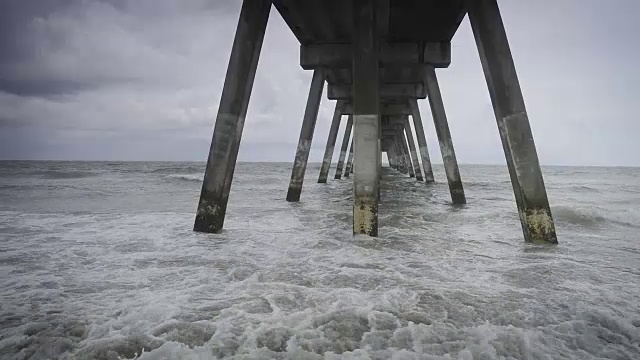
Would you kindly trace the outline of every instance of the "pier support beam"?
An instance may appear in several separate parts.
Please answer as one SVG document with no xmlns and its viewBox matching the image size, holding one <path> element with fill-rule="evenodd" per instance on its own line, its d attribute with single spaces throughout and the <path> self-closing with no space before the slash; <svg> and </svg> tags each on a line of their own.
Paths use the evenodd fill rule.
<svg viewBox="0 0 640 360">
<path fill-rule="evenodd" d="M 396 138 L 395 140 L 394 138 L 392 146 L 393 152 L 395 158 L 396 166 L 396 170 L 397 170 L 402 173 L 403 171 L 403 165 L 401 157 L 401 152 L 400 152 L 396 142 Z"/>
<path fill-rule="evenodd" d="M 525 241 L 557 244 L 557 237 L 534 141 L 515 67 L 497 2 L 493 0 L 466 0 L 466 6 L 488 86 L 503 146 L 519 213 Z"/>
<path fill-rule="evenodd" d="M 431 163 L 427 144 L 426 137 L 420 112 L 417 101 L 417 99 L 409 99 L 409 106 L 411 110 L 415 130 L 418 144 L 418 148 L 422 159 L 422 164 L 424 169 L 425 177 L 425 182 L 430 183 L 434 182 L 434 177 Z"/>
<path fill-rule="evenodd" d="M 344 101 L 338 100 L 336 104 L 332 121 L 330 128 L 325 151 L 318 181 L 318 183 L 326 183 L 329 171 L 334 150 L 342 115 L 342 109 L 344 105 Z"/>
<path fill-rule="evenodd" d="M 341 179 L 342 173 L 346 158 L 349 145 L 350 138 L 353 125 L 353 116 L 349 115 L 345 130 L 338 163 L 337 164 L 336 170 L 334 178 L 337 179 Z"/>
<path fill-rule="evenodd" d="M 286 200 L 290 202 L 296 202 L 300 200 L 303 182 L 315 127 L 324 84 L 324 72 L 321 68 L 314 71 L 310 88 L 298 144 Z"/>
<path fill-rule="evenodd" d="M 218 233 L 223 227 L 230 190 L 245 119 L 260 53 L 271 6 L 271 0 L 245 0 L 242 5 L 241 11 L 236 31 L 219 106 L 207 163 L 199 202 L 193 230 L 200 232 Z"/>
<path fill-rule="evenodd" d="M 415 177 L 415 173 L 410 152 L 407 145 L 407 138 L 406 138 L 404 130 L 402 129 L 399 135 L 401 140 L 401 146 L 403 147 L 403 151 L 405 155 L 405 159 L 407 168 L 409 175 L 409 177 Z"/>
<path fill-rule="evenodd" d="M 399 171 L 403 174 L 408 174 L 408 170 L 406 158 L 406 154 L 404 152 L 404 148 L 402 147 L 400 142 L 401 140 L 399 135 L 396 135 L 396 137 L 394 141 L 394 145 L 398 154 L 399 167 Z"/>
<path fill-rule="evenodd" d="M 397 159 L 393 146 L 390 146 L 387 150 L 387 155 L 389 163 L 389 165 L 392 169 L 396 169 L 398 168 Z"/>
<path fill-rule="evenodd" d="M 427 66 L 425 80 L 427 87 L 429 101 L 441 152 L 453 204 L 465 204 L 466 200 L 460 175 L 457 161 L 444 106 L 434 67 Z"/>
<path fill-rule="evenodd" d="M 394 160 L 391 154 L 391 150 L 387 150 L 386 153 L 387 153 L 387 157 L 389 165 L 389 166 L 391 169 L 395 169 L 395 165 Z"/>
<path fill-rule="evenodd" d="M 352 169 L 353 165 L 354 151 L 354 140 L 352 139 L 349 147 L 349 151 L 345 167 L 344 177 L 350 177 L 350 174 L 353 173 Z"/>
<path fill-rule="evenodd" d="M 352 72 L 353 84 L 352 88 L 353 96 L 354 128 L 354 192 L 353 215 L 353 233 L 374 236 L 378 236 L 378 204 L 379 170 L 378 162 L 380 150 L 380 116 L 379 105 L 380 101 L 379 60 L 379 41 L 376 11 L 377 7 L 377 0 L 353 0 L 353 63 Z"/>
<path fill-rule="evenodd" d="M 408 119 L 408 116 L 403 116 L 404 120 L 403 121 L 405 128 L 405 133 L 407 138 L 410 151 L 413 161 L 413 165 L 415 172 L 415 176 L 417 181 L 423 181 L 422 171 L 420 167 L 419 158 L 418 160 L 414 139 Z"/>
</svg>

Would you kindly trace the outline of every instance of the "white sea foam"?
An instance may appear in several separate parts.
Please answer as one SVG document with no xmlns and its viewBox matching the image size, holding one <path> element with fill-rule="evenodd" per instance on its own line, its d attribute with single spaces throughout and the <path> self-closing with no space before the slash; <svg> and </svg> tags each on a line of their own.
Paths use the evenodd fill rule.
<svg viewBox="0 0 640 360">
<path fill-rule="evenodd" d="M 524 244 L 508 186 L 486 193 L 468 191 L 468 206 L 450 207 L 442 169 L 436 168 L 437 184 L 429 185 L 386 172 L 380 209 L 380 238 L 351 237 L 351 182 L 314 183 L 318 168 L 310 165 L 300 204 L 285 202 L 289 167 L 277 165 L 239 165 L 223 233 L 214 235 L 194 233 L 190 230 L 200 185 L 195 181 L 169 181 L 146 168 L 149 177 L 136 177 L 135 164 L 123 164 L 129 177 L 99 179 L 127 196 L 127 202 L 114 195 L 105 195 L 86 212 L 76 212 L 89 204 L 84 197 L 69 201 L 56 193 L 49 193 L 51 204 L 43 211 L 40 202 L 29 207 L 29 193 L 0 193 L 8 201 L 0 203 L 0 289 L 3 300 L 0 337 L 0 353 L 8 358 L 131 359 L 214 359 L 218 358 L 347 359 L 611 358 L 632 359 L 640 357 L 640 289 L 638 227 L 620 226 L 609 218 L 612 213 L 631 224 L 633 212 L 625 219 L 625 210 L 640 204 L 640 199 L 629 197 L 629 204 L 603 204 L 577 193 L 563 193 L 562 204 L 554 207 L 561 245 L 552 247 Z M 479 182 L 491 182 L 496 169 L 462 169 Z M 552 200 L 554 176 L 546 177 Z M 17 197 L 26 203 L 18 207 Z"/>
</svg>

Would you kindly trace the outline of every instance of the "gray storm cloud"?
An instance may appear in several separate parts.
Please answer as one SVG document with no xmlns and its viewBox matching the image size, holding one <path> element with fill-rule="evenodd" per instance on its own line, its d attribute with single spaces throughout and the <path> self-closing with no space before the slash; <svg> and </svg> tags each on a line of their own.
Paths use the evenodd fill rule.
<svg viewBox="0 0 640 360">
<path fill-rule="evenodd" d="M 7 0 L 0 2 L 0 158 L 39 159 L 202 160 L 206 158 L 240 6 L 240 1 L 182 0 L 101 1 L 93 0 Z M 635 37 L 640 28 L 634 17 L 640 6 L 635 0 L 610 2 L 568 0 L 560 2 L 549 0 L 536 2 L 504 1 L 500 4 L 527 105 L 541 161 L 546 164 L 597 165 L 640 165 L 639 124 L 635 110 L 640 91 L 640 41 Z M 239 160 L 292 161 L 312 73 L 298 66 L 298 44 L 274 8 L 271 15 L 248 112 Z M 505 162 L 482 70 L 469 25 L 466 19 L 453 40 L 452 66 L 438 73 L 460 163 L 501 163 Z M 310 160 L 320 160 L 335 102 L 323 99 Z M 439 153 L 427 101 L 420 102 L 433 160 L 438 161 Z"/>
</svg>

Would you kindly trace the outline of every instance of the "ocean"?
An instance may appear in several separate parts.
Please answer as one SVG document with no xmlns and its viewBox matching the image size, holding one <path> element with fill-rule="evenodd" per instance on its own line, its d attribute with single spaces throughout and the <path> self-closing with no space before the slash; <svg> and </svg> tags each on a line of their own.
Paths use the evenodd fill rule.
<svg viewBox="0 0 640 360">
<path fill-rule="evenodd" d="M 559 246 L 525 244 L 506 167 L 460 165 L 468 205 L 451 206 L 443 166 L 435 165 L 436 184 L 424 184 L 385 167 L 381 187 L 380 238 L 351 236 L 352 180 L 333 180 L 333 168 L 327 185 L 316 183 L 320 164 L 309 164 L 300 203 L 285 202 L 291 165 L 283 163 L 238 163 L 223 233 L 215 234 L 193 233 L 192 228 L 204 170 L 204 163 L 152 162 L 0 162 L 0 358 L 5 359 L 468 359 L 640 359 L 640 168 L 543 167 L 543 171 L 559 238 Z"/>
</svg>

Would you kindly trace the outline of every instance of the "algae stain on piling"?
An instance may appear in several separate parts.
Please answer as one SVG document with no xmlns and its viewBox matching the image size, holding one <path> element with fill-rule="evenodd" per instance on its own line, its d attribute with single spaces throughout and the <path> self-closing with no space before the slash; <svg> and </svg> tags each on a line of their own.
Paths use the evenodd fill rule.
<svg viewBox="0 0 640 360">
<path fill-rule="evenodd" d="M 530 235 L 530 241 L 538 243 L 546 243 L 557 244 L 557 240 L 554 223 L 548 210 L 544 209 L 531 209 L 526 211 L 525 216 L 526 222 Z"/>
<path fill-rule="evenodd" d="M 220 218 L 223 213 L 223 209 L 219 204 L 211 203 L 207 201 L 203 201 L 203 203 L 198 207 L 196 217 L 200 221 L 196 221 L 196 224 L 203 223 L 207 228 L 209 232 L 215 232 L 219 231 L 222 227 Z M 197 226 L 198 230 L 203 226 Z"/>
<path fill-rule="evenodd" d="M 372 205 L 360 204 L 354 206 L 354 210 L 353 214 L 354 218 L 354 234 L 362 234 L 372 236 L 378 236 L 377 211 L 377 207 Z"/>
</svg>

